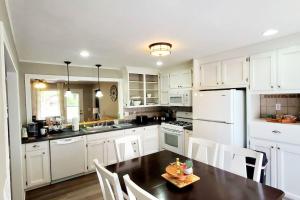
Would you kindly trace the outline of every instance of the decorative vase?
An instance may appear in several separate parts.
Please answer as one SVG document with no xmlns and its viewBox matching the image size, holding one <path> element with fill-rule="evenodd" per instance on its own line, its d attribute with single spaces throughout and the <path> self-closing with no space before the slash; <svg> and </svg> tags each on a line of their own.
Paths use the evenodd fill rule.
<svg viewBox="0 0 300 200">
<path fill-rule="evenodd" d="M 184 174 L 189 175 L 193 173 L 193 168 L 188 168 L 184 169 Z"/>
</svg>

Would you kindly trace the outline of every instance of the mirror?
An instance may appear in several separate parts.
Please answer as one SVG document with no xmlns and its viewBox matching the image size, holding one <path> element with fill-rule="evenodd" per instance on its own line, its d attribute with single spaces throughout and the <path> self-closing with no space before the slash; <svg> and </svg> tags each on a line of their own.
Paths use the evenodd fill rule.
<svg viewBox="0 0 300 200">
<path fill-rule="evenodd" d="M 100 86 L 104 97 L 99 98 L 95 96 L 98 89 L 97 81 L 70 81 L 70 89 L 72 94 L 68 96 L 64 95 L 68 87 L 65 80 L 41 79 L 30 79 L 31 113 L 32 119 L 37 120 L 45 120 L 56 117 L 61 119 L 64 124 L 72 124 L 72 119 L 76 118 L 81 122 L 91 122 L 99 120 L 111 120 L 119 118 L 119 113 L 118 82 L 110 81 L 101 82 Z"/>
</svg>

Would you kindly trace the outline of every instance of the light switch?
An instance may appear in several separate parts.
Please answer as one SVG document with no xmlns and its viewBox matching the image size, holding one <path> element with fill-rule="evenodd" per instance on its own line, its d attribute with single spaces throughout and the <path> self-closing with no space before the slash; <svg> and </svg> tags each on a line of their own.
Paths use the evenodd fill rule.
<svg viewBox="0 0 300 200">
<path fill-rule="evenodd" d="M 281 104 L 277 103 L 275 107 L 276 111 L 280 111 L 281 109 Z"/>
</svg>

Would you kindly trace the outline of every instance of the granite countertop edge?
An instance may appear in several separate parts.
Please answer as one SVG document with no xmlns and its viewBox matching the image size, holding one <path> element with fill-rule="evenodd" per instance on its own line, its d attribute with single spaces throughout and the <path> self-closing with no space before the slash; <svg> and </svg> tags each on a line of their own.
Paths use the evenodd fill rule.
<svg viewBox="0 0 300 200">
<path fill-rule="evenodd" d="M 135 128 L 142 127 L 150 126 L 155 125 L 159 125 L 162 123 L 160 122 L 149 122 L 146 124 L 133 124 L 132 126 L 119 128 L 114 128 L 110 130 L 104 130 L 91 133 L 87 133 L 81 130 L 79 131 L 73 131 L 70 129 L 66 129 L 61 133 L 54 134 L 50 134 L 44 137 L 40 137 L 22 138 L 22 144 L 26 144 L 30 143 L 46 141 L 52 140 L 61 139 L 67 138 L 80 136 L 97 134 L 102 133 L 106 133 L 108 132 L 122 130 Z"/>
</svg>

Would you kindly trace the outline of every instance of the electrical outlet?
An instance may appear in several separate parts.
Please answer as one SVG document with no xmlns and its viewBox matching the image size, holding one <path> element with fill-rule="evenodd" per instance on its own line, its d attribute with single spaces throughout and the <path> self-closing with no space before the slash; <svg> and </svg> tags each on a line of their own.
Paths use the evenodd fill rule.
<svg viewBox="0 0 300 200">
<path fill-rule="evenodd" d="M 275 111 L 280 111 L 281 109 L 281 104 L 277 103 L 275 107 L 277 107 L 275 109 L 277 110 Z"/>
</svg>

